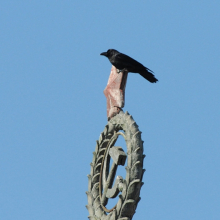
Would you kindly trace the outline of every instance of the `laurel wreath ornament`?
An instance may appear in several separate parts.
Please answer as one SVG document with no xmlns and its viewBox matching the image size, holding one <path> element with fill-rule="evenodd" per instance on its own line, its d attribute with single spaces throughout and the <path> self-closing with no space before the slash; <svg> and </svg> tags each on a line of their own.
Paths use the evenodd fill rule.
<svg viewBox="0 0 220 220">
<path fill-rule="evenodd" d="M 141 138 L 141 133 L 138 128 L 138 126 L 132 117 L 128 112 L 121 112 L 112 118 L 105 127 L 103 132 L 101 133 L 96 145 L 95 152 L 93 152 L 93 159 L 91 164 L 91 171 L 88 177 L 89 182 L 88 185 L 88 191 L 86 192 L 88 200 L 88 205 L 85 206 L 88 210 L 89 214 L 88 218 L 91 220 L 131 220 L 134 214 L 139 201 L 140 201 L 140 191 L 143 184 L 142 180 L 144 172 L 143 165 L 143 161 L 145 156 L 143 153 L 143 142 Z M 125 153 L 121 147 L 114 146 L 119 136 L 119 135 L 123 136 L 126 142 L 127 152 Z M 115 177 L 118 166 L 123 166 L 127 159 L 126 174 L 125 179 L 120 176 Z M 109 209 L 105 208 L 109 199 L 118 197 L 118 202 L 113 208 Z M 114 160 L 110 169 L 110 159 Z"/>
</svg>

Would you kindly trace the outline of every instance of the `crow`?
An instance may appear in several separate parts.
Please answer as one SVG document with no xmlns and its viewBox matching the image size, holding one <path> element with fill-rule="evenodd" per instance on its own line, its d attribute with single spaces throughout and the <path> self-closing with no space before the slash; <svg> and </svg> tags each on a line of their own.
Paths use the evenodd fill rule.
<svg viewBox="0 0 220 220">
<path fill-rule="evenodd" d="M 156 83 L 158 81 L 153 74 L 154 72 L 146 67 L 142 65 L 142 64 L 130 57 L 122 53 L 121 53 L 114 49 L 110 49 L 106 52 L 104 52 L 99 55 L 103 55 L 107 57 L 111 63 L 113 65 L 119 70 L 118 73 L 125 71 L 126 71 L 134 73 L 138 73 L 143 77 L 152 83 Z"/>
</svg>

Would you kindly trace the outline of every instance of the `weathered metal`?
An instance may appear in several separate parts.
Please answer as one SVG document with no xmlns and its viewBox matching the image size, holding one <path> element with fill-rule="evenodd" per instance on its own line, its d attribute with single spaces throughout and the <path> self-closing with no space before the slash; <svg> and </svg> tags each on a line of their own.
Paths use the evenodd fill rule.
<svg viewBox="0 0 220 220">
<path fill-rule="evenodd" d="M 121 111 L 125 104 L 125 91 L 128 73 L 129 72 L 124 71 L 119 73 L 119 71 L 117 71 L 116 67 L 112 66 L 108 82 L 106 87 L 104 91 L 104 93 L 107 99 L 107 114 L 108 120 L 110 119 Z"/>
<path fill-rule="evenodd" d="M 140 200 L 139 194 L 143 184 L 142 180 L 144 172 L 143 165 L 143 161 L 145 156 L 143 153 L 143 142 L 141 138 L 141 133 L 138 128 L 138 126 L 131 116 L 126 112 L 120 111 L 117 115 L 110 120 L 101 134 L 96 146 L 91 165 L 91 171 L 89 176 L 88 174 L 89 181 L 87 194 L 88 200 L 88 205 L 86 206 L 89 212 L 89 220 L 131 220 L 135 212 L 137 205 Z M 114 146 L 120 134 L 125 139 L 127 150 L 126 154 L 121 147 L 116 147 Z M 117 176 L 117 167 L 125 165 L 126 161 L 126 177 Z M 114 207 L 110 209 L 105 208 L 109 199 L 115 198 L 118 197 L 118 201 Z M 110 159 L 114 160 L 110 169 Z"/>
</svg>

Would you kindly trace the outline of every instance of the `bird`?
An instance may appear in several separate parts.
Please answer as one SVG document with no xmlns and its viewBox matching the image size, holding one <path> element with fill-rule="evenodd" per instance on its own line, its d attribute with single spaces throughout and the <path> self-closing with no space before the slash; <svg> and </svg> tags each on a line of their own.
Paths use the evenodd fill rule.
<svg viewBox="0 0 220 220">
<path fill-rule="evenodd" d="M 125 54 L 121 53 L 118 51 L 114 49 L 110 49 L 105 52 L 99 54 L 107 57 L 113 66 L 115 66 L 118 70 L 117 72 L 119 73 L 125 71 L 134 73 L 138 73 L 147 80 L 152 83 L 155 83 L 159 80 L 157 79 L 156 79 L 153 73 L 155 73 L 154 72 L 137 61 Z"/>
</svg>

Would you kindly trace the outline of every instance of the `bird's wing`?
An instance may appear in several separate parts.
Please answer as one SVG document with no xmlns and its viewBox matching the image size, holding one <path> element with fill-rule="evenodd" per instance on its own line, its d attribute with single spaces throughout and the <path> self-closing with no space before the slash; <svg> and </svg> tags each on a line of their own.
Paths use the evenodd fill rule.
<svg viewBox="0 0 220 220">
<path fill-rule="evenodd" d="M 142 65 L 142 64 L 130 57 L 122 53 L 120 53 L 115 56 L 116 61 L 121 63 L 124 64 L 124 65 L 130 67 L 128 66 L 133 66 Z"/>
<path fill-rule="evenodd" d="M 118 53 L 115 57 L 115 62 L 118 63 L 122 64 L 124 66 L 129 69 L 133 69 L 133 68 L 137 69 L 136 68 L 141 70 L 145 70 L 147 69 L 148 71 L 153 73 L 153 71 L 144 66 L 140 63 L 134 59 L 130 57 L 125 54 L 122 53 Z"/>
</svg>

